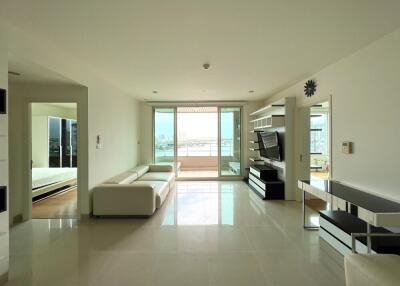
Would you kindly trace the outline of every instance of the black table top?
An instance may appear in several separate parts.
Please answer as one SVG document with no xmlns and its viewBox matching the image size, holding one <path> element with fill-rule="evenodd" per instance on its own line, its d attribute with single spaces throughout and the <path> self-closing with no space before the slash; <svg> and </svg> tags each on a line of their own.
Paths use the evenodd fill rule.
<svg viewBox="0 0 400 286">
<path fill-rule="evenodd" d="M 370 211 L 377 213 L 396 213 L 400 212 L 400 204 L 396 202 L 383 198 L 377 196 L 354 188 L 343 184 L 337 181 L 331 180 L 302 180 L 300 181 L 320 190 L 342 199 L 352 204 Z"/>
<path fill-rule="evenodd" d="M 272 170 L 276 171 L 277 170 L 267 165 L 251 165 L 253 166 L 249 166 L 252 168 L 260 171 L 267 170 Z"/>
</svg>

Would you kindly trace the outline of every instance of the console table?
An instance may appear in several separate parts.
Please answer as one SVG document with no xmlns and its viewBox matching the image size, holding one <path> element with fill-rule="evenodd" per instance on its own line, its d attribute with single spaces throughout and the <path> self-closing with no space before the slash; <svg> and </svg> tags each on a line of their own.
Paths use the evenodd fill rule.
<svg viewBox="0 0 400 286">
<path fill-rule="evenodd" d="M 362 221 L 366 222 L 366 233 L 371 234 L 371 227 L 400 227 L 400 204 L 356 189 L 334 180 L 298 180 L 298 186 L 302 191 L 303 203 L 302 201 L 303 213 L 303 227 L 309 230 L 320 229 L 317 227 L 306 225 L 306 217 L 305 194 L 308 193 L 328 203 L 330 211 L 342 211 L 352 215 Z M 367 252 L 371 252 L 371 236 L 367 236 Z M 322 217 L 326 216 L 328 214 L 322 214 Z M 332 213 L 332 217 L 336 216 Z"/>
</svg>

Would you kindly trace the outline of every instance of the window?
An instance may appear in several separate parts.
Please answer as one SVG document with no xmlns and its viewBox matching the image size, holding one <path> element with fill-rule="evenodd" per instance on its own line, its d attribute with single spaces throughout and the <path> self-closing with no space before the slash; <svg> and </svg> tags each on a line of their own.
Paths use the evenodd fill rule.
<svg viewBox="0 0 400 286">
<path fill-rule="evenodd" d="M 310 136 L 310 150 L 311 154 L 315 154 L 328 155 L 329 151 L 328 122 L 328 113 L 316 113 L 311 115 L 310 126 L 311 135 Z"/>
</svg>

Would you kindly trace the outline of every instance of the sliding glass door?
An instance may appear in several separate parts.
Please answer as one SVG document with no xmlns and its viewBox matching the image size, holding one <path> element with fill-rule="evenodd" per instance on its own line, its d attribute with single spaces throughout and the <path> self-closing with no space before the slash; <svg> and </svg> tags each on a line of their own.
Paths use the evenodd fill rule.
<svg viewBox="0 0 400 286">
<path fill-rule="evenodd" d="M 48 144 L 49 148 L 49 168 L 70 167 L 77 167 L 77 120 L 66 119 L 55 117 L 48 117 L 48 135 L 49 140 Z"/>
<path fill-rule="evenodd" d="M 220 176 L 241 176 L 241 107 L 220 107 L 219 112 L 219 135 L 220 157 L 219 166 L 220 172 Z"/>
<path fill-rule="evenodd" d="M 153 152 L 154 163 L 159 164 L 174 164 L 178 176 L 183 178 L 229 176 L 241 176 L 241 107 L 197 107 L 157 107 L 153 108 Z"/>
<path fill-rule="evenodd" d="M 49 143 L 49 166 L 50 168 L 55 167 L 60 167 L 61 165 L 61 152 L 62 154 L 61 147 L 61 118 L 49 117 L 48 120 L 48 129 L 49 137 L 48 135 L 49 140 L 48 145 Z"/>
<path fill-rule="evenodd" d="M 176 108 L 154 108 L 153 114 L 154 122 L 153 148 L 154 163 L 163 164 L 169 164 L 175 162 L 176 152 L 176 134 L 175 130 L 176 112 Z"/>
</svg>

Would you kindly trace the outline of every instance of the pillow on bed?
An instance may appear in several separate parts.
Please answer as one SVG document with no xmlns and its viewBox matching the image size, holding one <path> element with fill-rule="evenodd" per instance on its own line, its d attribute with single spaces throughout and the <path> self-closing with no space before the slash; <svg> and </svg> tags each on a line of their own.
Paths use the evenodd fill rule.
<svg viewBox="0 0 400 286">
<path fill-rule="evenodd" d="M 133 182 L 138 178 L 137 173 L 132 172 L 128 171 L 118 175 L 106 181 L 105 184 L 129 184 Z"/>
</svg>

